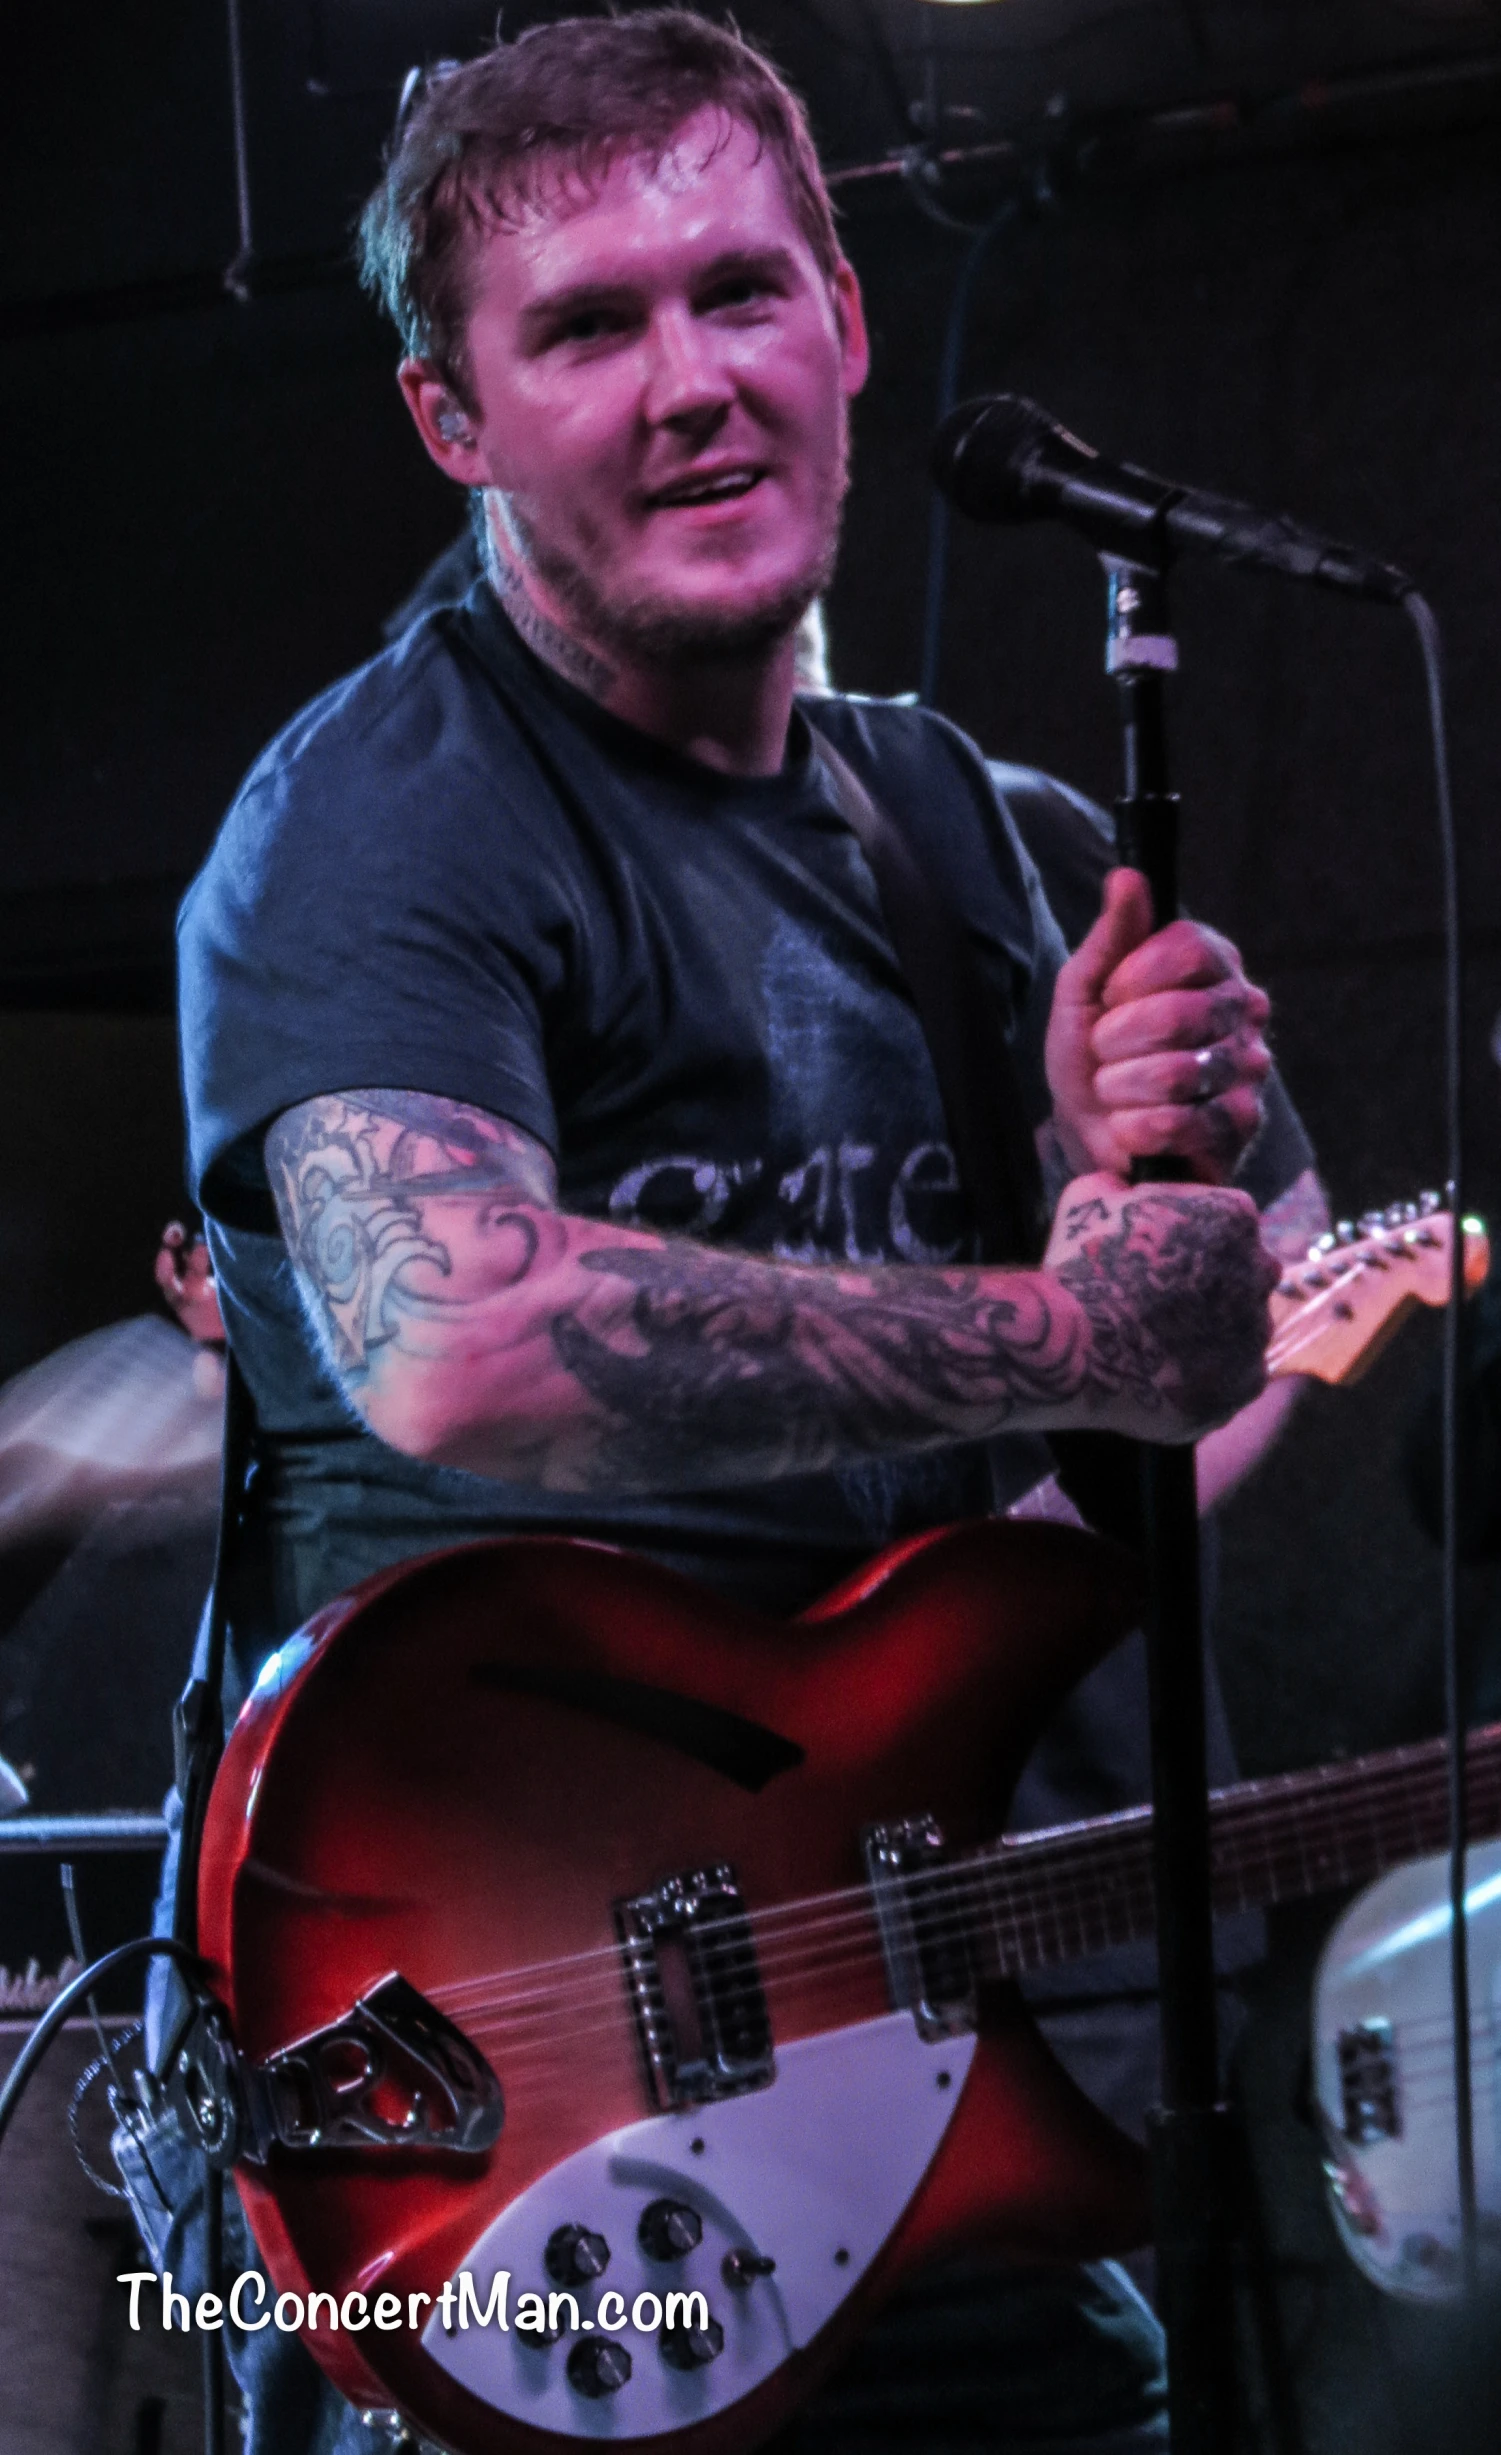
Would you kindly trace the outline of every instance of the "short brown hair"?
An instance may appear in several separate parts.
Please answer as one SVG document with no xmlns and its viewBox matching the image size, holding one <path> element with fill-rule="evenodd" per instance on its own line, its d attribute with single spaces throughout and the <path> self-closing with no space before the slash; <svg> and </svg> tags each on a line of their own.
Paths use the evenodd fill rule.
<svg viewBox="0 0 1501 2455">
<path fill-rule="evenodd" d="M 749 128 L 780 170 L 793 213 L 827 279 L 841 260 L 831 207 L 802 104 L 767 60 L 738 35 L 680 7 L 657 7 L 618 17 L 572 18 L 536 27 L 465 64 L 432 73 L 393 140 L 382 181 L 365 207 L 360 228 L 362 281 L 390 313 L 408 353 L 426 358 L 468 407 L 466 332 L 474 237 L 534 203 L 546 175 L 597 179 L 621 151 L 661 161 L 685 121 L 708 107 Z"/>
</svg>

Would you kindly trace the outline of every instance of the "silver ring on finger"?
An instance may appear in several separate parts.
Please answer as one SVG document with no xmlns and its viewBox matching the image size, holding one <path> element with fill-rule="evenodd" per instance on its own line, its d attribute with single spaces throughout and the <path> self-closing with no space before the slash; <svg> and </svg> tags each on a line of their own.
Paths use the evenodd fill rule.
<svg viewBox="0 0 1501 2455">
<path fill-rule="evenodd" d="M 1215 1098 L 1224 1086 L 1225 1053 L 1219 1045 L 1199 1047 L 1195 1052 L 1195 1074 L 1189 1098 L 1193 1104 L 1206 1104 Z"/>
</svg>

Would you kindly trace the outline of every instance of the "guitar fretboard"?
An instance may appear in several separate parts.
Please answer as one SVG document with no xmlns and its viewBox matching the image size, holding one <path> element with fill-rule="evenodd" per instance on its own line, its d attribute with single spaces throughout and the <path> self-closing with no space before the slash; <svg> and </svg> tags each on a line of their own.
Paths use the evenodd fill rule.
<svg viewBox="0 0 1501 2455">
<path fill-rule="evenodd" d="M 1445 1848 L 1448 1834 L 1448 1765 L 1443 1741 L 1431 1741 L 1308 1771 L 1242 1784 L 1211 1794 L 1212 1892 L 1216 1914 L 1264 1907 L 1370 1881 L 1390 1866 Z M 1006 1841 L 967 1856 L 949 1871 L 951 1912 L 963 1901 L 964 1921 L 983 1976 L 1012 1976 L 1151 1936 L 1155 1931 L 1151 1809 L 1143 1808 Z M 1467 1749 L 1469 1834 L 1473 1840 L 1501 1832 L 1501 1724 L 1471 1734 Z"/>
</svg>

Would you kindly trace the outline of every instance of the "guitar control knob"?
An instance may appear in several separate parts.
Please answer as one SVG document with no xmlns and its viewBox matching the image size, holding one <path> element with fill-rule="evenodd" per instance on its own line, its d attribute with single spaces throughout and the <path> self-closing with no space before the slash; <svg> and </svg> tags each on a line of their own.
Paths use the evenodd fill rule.
<svg viewBox="0 0 1501 2455">
<path fill-rule="evenodd" d="M 631 2377 L 632 2359 L 625 2346 L 610 2338 L 596 2338 L 591 2342 L 578 2341 L 569 2353 L 566 2369 L 569 2384 L 577 2393 L 594 2400 L 605 2398 L 619 2391 Z"/>
<path fill-rule="evenodd" d="M 747 2289 L 756 2279 L 769 2276 L 775 2272 L 776 2262 L 774 2258 L 743 2247 L 737 2247 L 726 2253 L 722 2263 L 722 2271 L 726 2284 L 737 2289 Z"/>
<path fill-rule="evenodd" d="M 696 2210 L 684 2203 L 662 2198 L 649 2203 L 638 2224 L 638 2242 L 644 2254 L 653 2261 L 668 2262 L 682 2258 L 700 2243 L 702 2236 L 702 2221 Z"/>
<path fill-rule="evenodd" d="M 724 2346 L 724 2327 L 711 2316 L 703 2326 L 676 2325 L 663 2331 L 659 2338 L 661 2357 L 672 2367 L 681 2371 L 692 2371 L 706 2366 L 719 2356 Z"/>
<path fill-rule="evenodd" d="M 588 2283 L 603 2274 L 609 2263 L 610 2253 L 605 2237 L 579 2224 L 566 2224 L 555 2229 L 548 2239 L 544 2251 L 544 2263 L 548 2276 L 559 2286 Z"/>
</svg>

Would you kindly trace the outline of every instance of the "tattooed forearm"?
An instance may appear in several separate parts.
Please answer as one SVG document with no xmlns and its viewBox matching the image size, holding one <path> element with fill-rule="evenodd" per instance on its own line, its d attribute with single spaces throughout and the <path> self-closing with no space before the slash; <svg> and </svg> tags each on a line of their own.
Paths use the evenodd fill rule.
<svg viewBox="0 0 1501 2455">
<path fill-rule="evenodd" d="M 602 1411 L 599 1440 L 590 1460 L 590 1482 L 617 1487 L 640 1471 L 643 1432 L 650 1440 L 652 1471 L 670 1485 L 775 1476 L 962 1441 L 1068 1406 L 1083 1390 L 1089 1370 L 1083 1326 L 1068 1303 L 1050 1302 L 1036 1275 L 892 1268 L 854 1275 L 829 1266 L 779 1265 L 667 1241 L 654 1250 L 601 1250 L 581 1256 L 581 1268 L 630 1292 L 597 1326 L 574 1314 L 559 1314 L 552 1329 L 559 1358 Z"/>
<path fill-rule="evenodd" d="M 373 1430 L 409 1453 L 544 1488 L 625 1493 L 769 1478 L 983 1437 L 1001 1429 L 1096 1421 L 1162 1438 L 1187 1438 L 1250 1393 L 1264 1338 L 1253 1214 L 1240 1197 L 1181 1189 L 1126 1191 L 1107 1179 L 1101 1200 L 1068 1208 L 1054 1267 L 1019 1271 L 794 1263 L 760 1258 L 560 1214 L 548 1155 L 515 1128 L 460 1105 L 410 1094 L 359 1091 L 308 1103 L 272 1129 L 266 1156 L 306 1308 L 347 1397 Z"/>
</svg>

